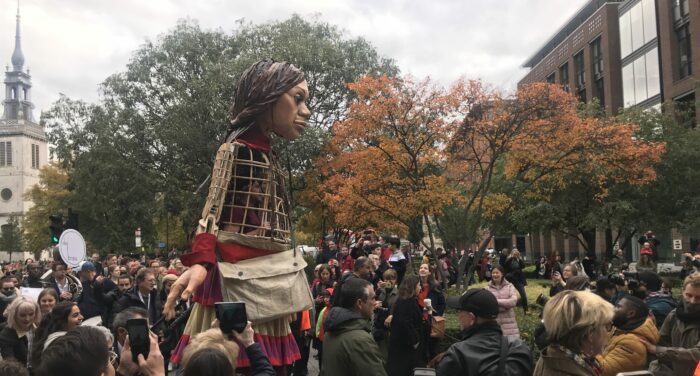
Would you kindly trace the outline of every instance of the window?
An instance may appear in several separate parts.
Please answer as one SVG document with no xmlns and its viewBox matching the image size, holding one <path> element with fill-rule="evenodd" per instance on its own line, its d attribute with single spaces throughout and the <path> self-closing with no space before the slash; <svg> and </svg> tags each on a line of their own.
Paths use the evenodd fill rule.
<svg viewBox="0 0 700 376">
<path fill-rule="evenodd" d="M 642 17 L 642 13 L 641 2 L 632 7 L 629 12 L 630 14 L 630 18 L 632 45 L 632 51 L 639 49 L 644 43 L 643 22 Z"/>
<path fill-rule="evenodd" d="M 555 83 L 555 74 L 554 72 L 547 76 L 546 78 L 546 82 L 551 84 Z"/>
<path fill-rule="evenodd" d="M 689 15 L 688 2 L 688 0 L 673 0 L 673 11 L 674 21 L 677 22 L 681 21 L 681 20 Z"/>
<path fill-rule="evenodd" d="M 656 38 L 656 12 L 654 0 L 642 0 L 635 5 L 619 17 L 619 22 L 621 54 L 621 58 L 624 58 L 644 45 Z"/>
<path fill-rule="evenodd" d="M 40 167 L 39 164 L 39 146 L 35 144 L 31 144 L 31 150 L 32 168 L 38 169 Z"/>
<path fill-rule="evenodd" d="M 583 101 L 587 100 L 586 99 L 585 92 L 585 75 L 584 58 L 583 51 L 581 51 L 574 56 L 575 80 L 575 86 L 578 92 L 579 99 Z"/>
<path fill-rule="evenodd" d="M 601 36 L 591 43 L 592 70 L 594 79 L 601 78 L 603 73 L 603 60 L 601 42 Z"/>
<path fill-rule="evenodd" d="M 647 98 L 650 98 L 660 94 L 661 86 L 659 66 L 659 61 L 657 53 L 657 49 L 653 49 L 645 54 L 646 66 L 646 78 L 647 94 Z"/>
<path fill-rule="evenodd" d="M 601 108 L 604 108 L 605 106 L 604 85 L 604 81 L 602 77 L 595 81 L 594 86 L 595 91 L 594 94 L 596 98 L 597 98 L 600 104 Z"/>
<path fill-rule="evenodd" d="M 559 67 L 559 83 L 563 86 L 565 91 L 569 92 L 569 78 L 568 63 L 566 63 Z"/>
<path fill-rule="evenodd" d="M 632 71 L 633 65 L 631 64 L 626 64 L 622 69 L 623 94 L 623 98 L 624 106 L 627 107 L 636 104 L 634 93 L 634 75 Z"/>
<path fill-rule="evenodd" d="M 644 36 L 644 43 L 647 43 L 657 37 L 656 28 L 656 17 L 655 0 L 644 0 L 641 2 L 642 12 L 642 16 Z"/>
<path fill-rule="evenodd" d="M 686 23 L 682 26 L 676 30 L 676 34 L 678 42 L 678 52 L 677 50 L 679 69 L 679 79 L 682 79 L 692 74 L 691 55 L 691 47 L 689 29 L 689 23 Z"/>
<path fill-rule="evenodd" d="M 0 167 L 7 166 L 12 166 L 12 146 L 11 142 L 0 142 Z"/>
<path fill-rule="evenodd" d="M 658 48 L 653 49 L 622 68 L 623 94 L 624 106 L 630 106 L 640 103 L 659 94 L 660 92 L 660 85 L 658 55 Z"/>
<path fill-rule="evenodd" d="M 11 190 L 7 188 L 5 188 L 0 191 L 0 198 L 1 198 L 5 201 L 9 201 L 12 197 L 13 194 Z"/>
<path fill-rule="evenodd" d="M 621 15 L 619 19 L 620 40 L 621 52 L 621 58 L 624 58 L 632 52 L 632 47 L 630 27 L 630 12 L 629 11 Z"/>
</svg>

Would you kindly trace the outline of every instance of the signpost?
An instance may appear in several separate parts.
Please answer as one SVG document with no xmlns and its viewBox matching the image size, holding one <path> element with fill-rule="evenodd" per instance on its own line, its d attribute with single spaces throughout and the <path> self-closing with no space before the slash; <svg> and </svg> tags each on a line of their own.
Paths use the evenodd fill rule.
<svg viewBox="0 0 700 376">
<path fill-rule="evenodd" d="M 140 227 L 136 229 L 135 234 L 135 247 L 138 248 L 142 247 L 141 236 L 141 231 Z"/>
<path fill-rule="evenodd" d="M 77 230 L 71 229 L 66 229 L 61 235 L 58 244 L 59 253 L 65 264 L 73 268 L 77 267 L 81 261 L 85 260 L 86 254 L 86 244 L 81 234 Z"/>
<path fill-rule="evenodd" d="M 673 242 L 673 250 L 682 250 L 682 240 L 680 239 L 674 239 Z"/>
</svg>

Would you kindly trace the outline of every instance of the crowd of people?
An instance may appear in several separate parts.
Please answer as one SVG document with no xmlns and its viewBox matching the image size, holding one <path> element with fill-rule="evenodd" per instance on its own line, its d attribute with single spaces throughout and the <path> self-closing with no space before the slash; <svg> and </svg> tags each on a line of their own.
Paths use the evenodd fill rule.
<svg viewBox="0 0 700 376">
<path fill-rule="evenodd" d="M 0 348 L 0 375 L 163 375 L 174 367 L 168 360 L 181 334 L 189 304 L 185 302 L 178 306 L 178 318 L 169 321 L 162 319 L 163 305 L 173 283 L 186 269 L 178 258 L 145 258 L 108 255 L 102 261 L 97 253 L 88 261 L 84 261 L 76 268 L 70 268 L 60 260 L 36 262 L 30 258 L 23 263 L 6 263 L 0 281 Z M 226 341 L 219 330 L 219 338 L 207 332 L 192 343 L 202 342 L 202 355 L 195 351 L 199 346 L 189 346 L 178 373 L 198 375 L 202 364 L 217 364 L 205 353 L 219 344 L 222 349 L 244 348 L 259 375 L 275 374 L 257 344 L 252 343 L 253 334 L 249 324 L 244 332 L 236 335 L 236 342 Z M 151 346 L 148 357 L 132 358 L 127 331 L 127 321 L 131 319 L 145 319 L 151 326 Z M 235 366 L 236 362 L 225 356 L 227 366 Z"/>
<path fill-rule="evenodd" d="M 645 268 L 631 274 L 620 250 L 605 267 L 576 259 L 564 264 L 557 252 L 542 263 L 534 275 L 551 279 L 549 295 L 537 299 L 543 307 L 541 324 L 532 334 L 538 349 L 530 349 L 522 340 L 515 309 L 527 310 L 525 262 L 516 248 L 478 261 L 474 273 L 465 280 L 487 280 L 485 288 L 471 288 L 459 296 L 446 297 L 445 290 L 455 282 L 457 270 L 466 270 L 475 257 L 475 252 L 411 252 L 397 239 L 368 236 L 350 245 L 327 240 L 315 258 L 316 265 L 309 285 L 315 307 L 292 318 L 292 330 L 302 358 L 286 369 L 285 374 L 307 376 L 309 362 L 317 361 L 322 375 L 413 375 L 414 368 L 433 367 L 437 375 L 606 375 L 649 369 L 655 375 L 692 376 L 700 358 L 700 255 L 686 254 L 680 300 L 671 295 L 672 282 Z M 0 374 L 16 375 L 165 375 L 169 370 L 184 375 L 206 374 L 233 375 L 239 355 L 250 359 L 249 375 L 280 375 L 270 364 L 260 344 L 255 343 L 251 324 L 241 333 L 226 336 L 216 326 L 193 337 L 178 364 L 169 362 L 188 315 L 189 302 L 178 305 L 174 320 L 163 320 L 163 306 L 173 283 L 187 269 L 175 255 L 150 259 L 109 254 L 102 260 L 98 254 L 72 269 L 59 260 L 5 264 L 0 282 Z M 132 358 L 127 330 L 128 319 L 143 318 L 153 325 L 149 357 Z M 449 338 L 453 344 L 446 350 L 439 345 L 445 337 L 445 316 L 448 308 L 456 311 L 461 338 Z M 533 351 L 539 352 L 539 360 L 534 364 Z M 313 347 L 317 352 L 317 360 L 311 357 Z"/>
</svg>

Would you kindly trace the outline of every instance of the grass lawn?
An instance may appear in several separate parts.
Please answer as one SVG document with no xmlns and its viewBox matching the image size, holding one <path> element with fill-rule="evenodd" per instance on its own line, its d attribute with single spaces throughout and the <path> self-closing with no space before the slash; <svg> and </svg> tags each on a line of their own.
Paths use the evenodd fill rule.
<svg viewBox="0 0 700 376">
<path fill-rule="evenodd" d="M 539 324 L 542 308 L 534 303 L 540 293 L 548 297 L 549 292 L 549 288 L 551 284 L 549 280 L 537 280 L 533 279 L 528 281 L 526 290 L 529 306 L 528 313 L 524 313 L 522 307 L 516 307 L 516 318 L 521 336 L 524 342 L 530 346 L 533 355 L 533 359 L 537 359 L 539 354 L 534 343 L 533 333 L 535 328 Z M 459 326 L 456 311 L 448 308 L 445 312 L 445 331 L 447 335 L 459 339 Z M 439 351 L 443 351 L 456 341 L 446 336 L 441 341 L 439 347 Z M 455 288 L 450 288 L 446 290 L 446 296 L 459 296 L 463 291 L 459 291 Z M 469 285 L 469 288 L 482 288 L 486 287 L 487 282 Z"/>
</svg>

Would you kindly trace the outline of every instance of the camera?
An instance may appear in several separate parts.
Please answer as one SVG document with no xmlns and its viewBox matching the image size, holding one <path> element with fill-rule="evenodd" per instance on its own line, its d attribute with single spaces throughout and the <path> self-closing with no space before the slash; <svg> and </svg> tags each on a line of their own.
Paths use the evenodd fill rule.
<svg viewBox="0 0 700 376">
<path fill-rule="evenodd" d="M 633 291 L 639 289 L 640 285 L 639 278 L 639 273 L 637 272 L 623 272 L 624 277 L 627 282 L 628 289 Z"/>
<path fill-rule="evenodd" d="M 624 277 L 619 275 L 620 274 L 609 274 L 607 278 L 608 278 L 608 280 L 618 286 L 623 286 L 625 285 L 625 281 Z"/>
</svg>

